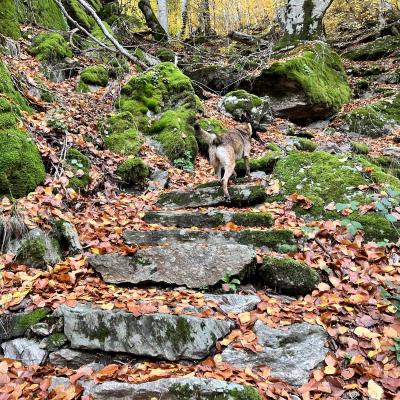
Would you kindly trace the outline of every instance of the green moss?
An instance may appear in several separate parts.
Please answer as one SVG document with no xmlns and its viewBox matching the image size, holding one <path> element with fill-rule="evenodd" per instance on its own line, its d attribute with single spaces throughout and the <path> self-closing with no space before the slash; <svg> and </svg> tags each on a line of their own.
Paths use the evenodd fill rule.
<svg viewBox="0 0 400 400">
<path fill-rule="evenodd" d="M 263 156 L 257 159 L 250 159 L 250 171 L 263 171 L 267 173 L 271 173 L 274 169 L 277 162 L 283 155 L 282 151 L 279 147 L 279 151 L 269 151 Z M 245 173 L 245 166 L 243 160 L 237 161 L 235 170 L 239 176 L 243 176 Z"/>
<path fill-rule="evenodd" d="M 354 49 L 348 51 L 344 53 L 345 57 L 351 60 L 358 61 L 373 60 L 377 60 L 385 56 L 389 55 L 395 51 L 400 47 L 400 38 L 397 36 L 392 36 L 390 37 L 380 38 L 373 42 L 369 43 L 363 44 Z"/>
<path fill-rule="evenodd" d="M 14 114 L 9 112 L 5 113 L 0 113 L 0 132 L 1 130 L 10 129 L 14 129 L 17 127 L 16 124 L 16 118 Z"/>
<path fill-rule="evenodd" d="M 301 138 L 295 143 L 295 147 L 299 150 L 311 152 L 315 151 L 317 149 L 318 145 L 309 139 L 305 138 Z"/>
<path fill-rule="evenodd" d="M 108 84 L 109 78 L 108 70 L 106 69 L 104 65 L 93 65 L 95 66 L 90 66 L 86 68 L 82 71 L 80 75 L 80 79 L 86 84 L 90 85 L 105 86 Z"/>
<path fill-rule="evenodd" d="M 44 319 L 50 312 L 51 311 L 47 308 L 38 308 L 28 313 L 25 313 L 19 316 L 16 320 L 16 327 L 19 331 L 23 331 L 24 332 L 29 328 Z"/>
<path fill-rule="evenodd" d="M 47 350 L 51 352 L 51 351 L 55 351 L 57 350 L 67 342 L 67 337 L 62 333 L 53 333 L 48 337 L 47 344 Z"/>
<path fill-rule="evenodd" d="M 69 8 L 70 6 L 71 15 L 77 22 L 85 28 L 90 31 L 95 27 L 96 23 L 94 19 L 89 15 L 79 3 L 77 0 L 71 0 L 68 2 Z"/>
<path fill-rule="evenodd" d="M 351 142 L 351 148 L 354 153 L 363 155 L 367 155 L 369 151 L 369 147 L 367 144 L 358 142 Z"/>
<path fill-rule="evenodd" d="M 21 35 L 21 31 L 20 31 L 18 22 L 16 6 L 14 0 L 0 0 L 0 33 L 13 39 L 19 39 Z"/>
<path fill-rule="evenodd" d="M 106 134 L 121 133 L 135 126 L 135 123 L 133 115 L 130 112 L 127 111 L 107 116 L 104 120 L 99 123 L 98 127 L 101 133 Z"/>
<path fill-rule="evenodd" d="M 149 169 L 145 162 L 139 157 L 131 158 L 128 159 L 118 166 L 117 171 L 117 175 L 119 175 L 124 185 L 128 186 L 132 186 L 143 185 L 145 181 L 149 175 Z"/>
<path fill-rule="evenodd" d="M 273 219 L 271 214 L 267 212 L 235 212 L 232 218 L 232 222 L 239 226 L 254 227 L 268 227 L 273 225 Z"/>
<path fill-rule="evenodd" d="M 34 143 L 24 132 L 14 129 L 0 131 L 0 146 L 1 150 L 0 157 L 0 195 L 11 195 L 16 198 L 24 196 L 33 190 L 44 181 L 46 173 L 39 151 Z"/>
<path fill-rule="evenodd" d="M 340 109 L 342 105 L 349 101 L 351 93 L 348 83 L 347 78 L 340 56 L 327 45 L 321 42 L 309 42 L 298 47 L 286 55 L 289 59 L 273 63 L 269 69 L 263 71 L 262 76 L 263 81 L 267 82 L 272 93 L 279 94 L 284 89 L 288 91 L 300 90 L 304 93 L 310 104 L 321 105 L 322 107 L 331 109 L 332 113 L 336 112 Z"/>
<path fill-rule="evenodd" d="M 70 148 L 67 153 L 66 164 L 71 167 L 71 171 L 76 175 L 70 178 L 68 187 L 72 188 L 76 191 L 85 190 L 88 185 L 90 181 L 89 173 L 90 169 L 90 161 L 88 157 L 87 157 L 78 150 L 74 148 Z M 82 171 L 83 174 L 78 176 L 78 171 Z"/>
<path fill-rule="evenodd" d="M 265 112 L 265 101 L 261 98 L 244 90 L 237 90 L 229 93 L 223 98 L 222 105 L 225 111 L 231 115 L 236 119 L 240 120 L 242 116 L 247 114 L 251 115 L 254 120 L 260 121 L 263 119 Z"/>
<path fill-rule="evenodd" d="M 247 230 L 239 232 L 238 241 L 242 244 L 247 244 L 252 245 L 256 247 L 267 247 L 279 250 L 280 246 L 284 244 L 286 245 L 289 244 L 291 245 L 295 243 L 294 233 L 290 230 L 284 229 L 274 229 L 272 230 L 263 231 L 257 230 Z"/>
<path fill-rule="evenodd" d="M 165 321 L 166 325 L 165 335 L 165 339 L 172 344 L 175 349 L 178 350 L 189 343 L 192 338 L 192 329 L 190 324 L 186 318 L 181 317 L 177 317 L 176 325 L 172 324 L 171 322 Z"/>
<path fill-rule="evenodd" d="M 133 156 L 137 155 L 143 142 L 140 134 L 137 130 L 132 128 L 122 132 L 114 133 L 109 135 L 104 138 L 104 143 L 107 148 L 112 151 L 120 155 Z"/>
<path fill-rule="evenodd" d="M 364 236 L 367 241 L 384 241 L 385 239 L 390 241 L 396 243 L 399 238 L 399 230 L 394 227 L 383 215 L 379 215 L 375 213 L 369 213 L 361 215 L 357 213 L 353 213 L 347 218 L 351 220 L 359 222 L 363 226 Z"/>
<path fill-rule="evenodd" d="M 158 50 L 156 54 L 159 59 L 163 62 L 174 62 L 175 60 L 175 54 L 172 50 L 164 48 Z"/>
<path fill-rule="evenodd" d="M 283 293 L 297 295 L 304 295 L 312 291 L 320 281 L 318 273 L 304 263 L 299 262 L 287 257 L 282 258 L 270 257 L 266 257 L 260 271 L 262 281 L 271 288 Z"/>
<path fill-rule="evenodd" d="M 391 132 L 392 129 L 400 125 L 400 93 L 392 97 L 383 99 L 379 101 L 366 106 L 355 109 L 349 114 L 345 115 L 344 120 L 350 131 L 372 137 L 380 137 Z"/>
<path fill-rule="evenodd" d="M 29 49 L 29 53 L 33 55 L 40 61 L 46 63 L 57 63 L 63 61 L 67 57 L 72 57 L 72 52 L 67 41 L 65 40 L 63 36 L 58 33 L 52 32 L 47 33 L 42 33 L 36 36 L 33 40 L 32 45 Z"/>
<path fill-rule="evenodd" d="M 10 103 L 16 107 L 16 112 L 19 107 L 22 111 L 26 111 L 30 112 L 31 110 L 23 96 L 16 90 L 13 84 L 10 73 L 5 64 L 0 60 L 0 93 L 4 95 Z M 5 105 L 5 99 L 2 100 L 3 107 L 8 109 L 3 111 L 11 111 L 11 107 Z"/>
<path fill-rule="evenodd" d="M 261 400 L 261 397 L 258 391 L 254 388 L 249 386 L 245 386 L 244 389 L 235 389 L 229 392 L 229 396 L 234 400 Z"/>
<path fill-rule="evenodd" d="M 90 89 L 88 85 L 81 80 L 79 80 L 76 87 L 76 91 L 79 93 L 89 93 L 90 91 Z"/>
</svg>

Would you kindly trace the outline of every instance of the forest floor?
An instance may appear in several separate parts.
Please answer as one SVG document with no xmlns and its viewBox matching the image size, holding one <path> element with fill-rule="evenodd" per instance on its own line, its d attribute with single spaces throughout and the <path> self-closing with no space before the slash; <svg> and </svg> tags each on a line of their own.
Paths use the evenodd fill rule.
<svg viewBox="0 0 400 400">
<path fill-rule="evenodd" d="M 262 300 L 254 311 L 229 316 L 238 326 L 229 336 L 218 343 L 215 354 L 196 364 L 145 361 L 129 365 L 111 364 L 96 372 L 84 367 L 77 371 L 50 366 L 23 366 L 20 362 L 7 359 L 0 362 L 0 399 L 35 398 L 74 399 L 80 394 L 79 385 L 67 392 L 48 392 L 51 376 L 68 376 L 73 384 L 81 377 L 97 381 L 114 380 L 139 383 L 167 377 L 189 376 L 208 377 L 256 386 L 266 399 L 291 398 L 295 393 L 305 399 L 359 398 L 350 396 L 359 393 L 363 398 L 380 399 L 400 399 L 398 391 L 400 368 L 392 347 L 400 331 L 400 323 L 395 314 L 397 309 L 381 295 L 381 287 L 399 283 L 400 256 L 397 246 L 383 247 L 364 240 L 361 232 L 352 237 L 339 221 L 305 221 L 292 211 L 295 200 L 290 197 L 283 203 L 266 203 L 260 208 L 273 214 L 275 226 L 292 229 L 301 244 L 299 251 L 289 256 L 303 261 L 323 274 L 324 279 L 310 295 L 296 299 L 281 298 L 268 290 L 258 290 L 257 294 Z M 115 252 L 131 254 L 137 250 L 125 244 L 121 234 L 126 230 L 155 230 L 161 227 L 147 224 L 142 220 L 143 212 L 155 209 L 160 190 L 133 194 L 120 192 L 115 170 L 123 158 L 107 150 L 101 150 L 102 139 L 96 123 L 113 110 L 113 103 L 123 82 L 113 82 L 107 87 L 90 94 L 80 94 L 75 91 L 77 77 L 58 83 L 49 81 L 41 74 L 39 63 L 26 52 L 23 44 L 21 59 L 4 58 L 14 76 L 22 76 L 29 80 L 39 77 L 56 96 L 55 104 L 48 104 L 34 98 L 30 100 L 43 111 L 26 116 L 25 122 L 36 141 L 46 164 L 62 174 L 49 174 L 44 185 L 28 196 L 17 201 L 17 211 L 29 228 L 38 225 L 46 229 L 54 218 L 62 218 L 74 224 L 85 249 L 84 254 L 69 258 L 46 271 L 15 264 L 11 255 L 0 255 L 0 306 L 3 310 L 30 309 L 47 306 L 55 310 L 61 303 L 73 306 L 82 301 L 89 301 L 106 310 L 115 308 L 128 310 L 138 316 L 156 312 L 177 313 L 189 304 L 201 308 L 205 303 L 203 293 L 192 290 L 118 287 L 107 284 L 86 264 L 88 255 Z M 274 328 L 302 321 L 315 323 L 325 327 L 330 337 L 328 353 L 323 366 L 313 371 L 310 382 L 298 389 L 270 376 L 269 368 L 237 370 L 221 362 L 219 352 L 227 344 L 257 351 L 256 337 L 251 329 L 256 320 L 261 320 Z M 170 189 L 186 189 L 215 179 L 207 160 L 201 156 L 197 156 L 194 172 L 182 171 L 171 166 L 166 158 L 157 154 L 151 146 L 144 144 L 140 154 L 149 166 L 168 169 L 170 176 Z M 66 143 L 80 149 L 91 159 L 90 186 L 87 193 L 79 194 L 67 188 L 67 171 L 62 169 L 61 150 Z M 265 141 L 287 147 L 289 138 L 280 129 L 284 121 L 275 119 L 262 136 Z M 384 147 L 397 146 L 398 131 L 391 136 L 377 139 L 364 137 L 357 139 L 368 144 L 372 155 L 381 155 Z M 60 109 L 68 126 L 68 133 L 58 133 L 47 126 L 48 112 L 55 108 Z M 327 136 L 325 129 L 312 129 L 315 143 L 335 142 L 339 144 L 355 140 L 342 132 Z M 217 111 L 218 96 L 211 96 L 205 103 L 205 114 L 222 120 L 228 127 L 235 123 Z M 0 211 L 6 214 L 13 212 L 15 205 L 4 197 L 0 204 Z M 375 96 L 353 101 L 343 108 L 347 112 L 357 105 L 375 100 Z M 221 319 L 228 318 L 214 304 L 206 314 Z M 252 157 L 260 156 L 266 148 L 253 142 Z M 278 182 L 271 181 L 268 190 L 273 193 L 279 190 Z M 228 223 L 222 230 L 240 230 L 237 226 Z M 92 63 L 88 58 L 80 57 L 79 61 L 86 65 Z M 329 124 L 334 127 L 341 121 L 339 116 Z M 303 227 L 318 228 L 307 234 Z M 351 79 L 353 87 L 357 79 Z"/>
</svg>

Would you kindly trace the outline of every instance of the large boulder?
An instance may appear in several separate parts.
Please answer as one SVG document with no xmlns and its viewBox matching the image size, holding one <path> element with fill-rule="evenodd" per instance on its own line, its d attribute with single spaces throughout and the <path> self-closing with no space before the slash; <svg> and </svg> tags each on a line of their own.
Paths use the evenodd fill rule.
<svg viewBox="0 0 400 400">
<path fill-rule="evenodd" d="M 92 256 L 89 260 L 90 266 L 100 273 L 105 281 L 109 283 L 125 283 L 138 284 L 153 283 L 180 286 L 184 285 L 190 288 L 202 288 L 215 285 L 221 281 L 227 274 L 237 276 L 246 277 L 254 270 L 256 258 L 255 251 L 246 245 L 241 245 L 234 241 L 228 241 L 222 238 L 211 237 L 207 240 L 195 240 L 191 242 L 181 242 L 177 240 L 167 240 L 166 244 L 138 250 L 134 256 L 125 256 L 116 254 L 98 255 Z"/>
<path fill-rule="evenodd" d="M 190 79 L 186 76 L 172 63 L 167 62 L 159 64 L 137 77 L 133 77 L 122 89 L 121 96 L 117 102 L 117 106 L 121 111 L 130 112 L 134 120 L 132 127 L 136 127 L 161 143 L 163 152 L 172 160 L 186 158 L 193 160 L 199 150 L 194 134 L 193 125 L 195 121 L 196 113 L 200 106 L 199 101 L 194 92 Z"/>
<path fill-rule="evenodd" d="M 352 132 L 375 138 L 389 134 L 396 128 L 400 127 L 400 93 L 391 97 L 385 98 L 374 103 L 354 109 L 351 112 L 344 116 L 344 119 L 347 129 Z"/>
<path fill-rule="evenodd" d="M 334 218 L 344 219 L 342 215 L 334 209 L 327 210 L 326 207 L 331 203 L 342 205 L 348 205 L 349 210 L 353 207 L 351 203 L 358 205 L 369 204 L 373 202 L 373 193 L 361 189 L 373 183 L 400 190 L 400 180 L 385 171 L 380 167 L 362 156 L 349 156 L 345 157 L 318 151 L 310 153 L 294 151 L 277 162 L 274 172 L 274 178 L 281 182 L 281 193 L 278 199 L 283 199 L 288 195 L 295 193 L 305 196 L 312 202 L 312 207 L 306 209 L 296 206 L 296 212 L 312 215 L 313 217 Z M 398 232 L 384 216 L 376 212 L 369 212 L 361 215 L 357 210 L 347 216 L 348 220 L 357 221 L 363 226 L 367 239 L 381 240 L 386 239 L 397 241 Z"/>
<path fill-rule="evenodd" d="M 297 386 L 301 386 L 308 381 L 311 370 L 317 367 L 324 359 L 328 350 L 324 345 L 327 338 L 326 332 L 319 326 L 306 323 L 294 324 L 285 329 L 277 329 L 271 328 L 260 321 L 256 321 L 253 330 L 257 337 L 258 343 L 263 347 L 262 351 L 256 353 L 244 350 L 240 350 L 230 346 L 223 351 L 222 356 L 223 361 L 236 367 L 241 369 L 265 366 L 271 368 L 271 375 L 286 381 L 290 384 Z"/>
<path fill-rule="evenodd" d="M 233 322 L 208 318 L 200 318 L 191 316 L 163 314 L 154 314 L 136 317 L 131 313 L 119 310 L 108 310 L 94 309 L 87 305 L 81 304 L 74 308 L 62 305 L 58 311 L 58 315 L 62 315 L 64 319 L 64 333 L 70 341 L 72 349 L 95 349 L 111 352 L 123 352 L 139 356 L 156 357 L 171 361 L 184 360 L 200 360 L 208 356 L 217 341 L 229 333 L 233 328 Z"/>
<path fill-rule="evenodd" d="M 188 400 L 192 399 L 201 400 L 219 399 L 224 400 L 262 400 L 257 390 L 251 387 L 220 380 L 199 378 L 195 377 L 184 377 L 182 378 L 174 378 L 160 379 L 155 381 L 138 384 L 110 381 L 98 384 L 86 381 L 79 381 L 79 384 L 83 386 L 85 396 L 90 396 L 98 400 L 122 399 L 139 400 L 165 399 L 172 400 Z M 53 377 L 50 390 L 58 386 L 63 387 L 66 389 L 71 386 L 70 380 L 66 378 Z"/>
<path fill-rule="evenodd" d="M 389 36 L 380 38 L 372 42 L 359 45 L 354 48 L 350 49 L 344 53 L 344 57 L 354 61 L 378 60 L 393 53 L 395 51 L 399 49 L 400 45 L 400 36 Z"/>
<path fill-rule="evenodd" d="M 285 54 L 285 59 L 281 61 L 276 61 L 269 67 L 265 69 L 256 77 L 244 84 L 244 88 L 259 96 L 269 95 L 271 101 L 271 107 L 276 116 L 286 118 L 296 122 L 303 123 L 325 118 L 340 110 L 343 104 L 349 101 L 351 93 L 347 78 L 340 56 L 326 44 L 318 41 L 305 43 Z"/>
</svg>

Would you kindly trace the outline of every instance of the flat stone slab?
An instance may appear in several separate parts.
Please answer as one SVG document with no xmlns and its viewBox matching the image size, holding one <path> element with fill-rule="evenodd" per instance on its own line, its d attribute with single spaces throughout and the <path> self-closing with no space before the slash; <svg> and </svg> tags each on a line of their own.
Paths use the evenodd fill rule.
<svg viewBox="0 0 400 400">
<path fill-rule="evenodd" d="M 228 204 L 229 206 L 236 207 L 245 207 L 254 205 L 264 203 L 267 198 L 265 186 L 259 185 L 251 186 L 247 185 L 229 186 L 229 193 L 231 197 L 231 201 L 227 203 L 224 197 L 222 187 L 218 186 L 212 187 L 198 187 L 191 191 L 177 191 L 162 193 L 158 201 L 158 206 L 166 208 L 174 209 L 189 208 L 208 207 Z"/>
<path fill-rule="evenodd" d="M 105 282 L 114 284 L 129 283 L 137 285 L 149 283 L 178 286 L 185 286 L 189 288 L 202 288 L 215 285 L 221 281 L 226 274 L 244 277 L 252 273 L 256 263 L 256 253 L 251 247 L 219 239 L 210 241 L 190 242 L 182 242 L 176 241 L 163 245 L 138 250 L 133 256 L 127 256 L 116 254 L 94 255 L 89 258 L 89 265 L 103 276 Z"/>
<path fill-rule="evenodd" d="M 317 367 L 324 359 L 328 351 L 324 344 L 327 339 L 327 335 L 323 328 L 319 326 L 306 323 L 294 324 L 289 326 L 287 330 L 274 329 L 269 327 L 260 321 L 257 321 L 253 328 L 260 344 L 264 348 L 262 352 L 255 353 L 228 347 L 222 353 L 222 360 L 233 366 L 240 368 L 253 368 L 263 366 L 268 366 L 271 370 L 271 375 L 286 381 L 290 384 L 296 386 L 301 386 L 308 382 L 311 370 Z"/>
<path fill-rule="evenodd" d="M 254 295 L 225 294 L 221 295 L 205 294 L 203 298 L 207 301 L 213 301 L 219 304 L 219 308 L 226 313 L 241 313 L 253 310 L 261 300 L 258 296 Z"/>
<path fill-rule="evenodd" d="M 292 231 L 283 229 L 259 230 L 225 231 L 206 231 L 182 229 L 175 230 L 151 231 L 126 231 L 123 235 L 124 239 L 127 244 L 135 244 L 139 246 L 148 245 L 152 246 L 187 242 L 207 242 L 211 244 L 218 241 L 222 244 L 225 241 L 258 247 L 267 247 L 279 251 L 283 245 L 295 245 L 294 235 Z"/>
<path fill-rule="evenodd" d="M 2 343 L 1 346 L 5 358 L 15 359 L 21 362 L 26 365 L 38 365 L 42 364 L 46 360 L 48 353 L 40 347 L 39 343 L 34 340 L 23 338 L 18 338 L 16 339 Z"/>
<path fill-rule="evenodd" d="M 151 211 L 146 213 L 144 217 L 144 221 L 150 224 L 157 224 L 167 226 L 174 226 L 183 228 L 196 227 L 217 227 L 231 222 L 239 226 L 254 227 L 271 227 L 273 223 L 272 214 L 260 212 L 234 212 L 213 210 L 206 212 L 176 211 Z"/>
<path fill-rule="evenodd" d="M 112 381 L 96 384 L 91 381 L 77 381 L 84 389 L 83 395 L 87 396 L 91 396 L 97 400 L 114 400 L 118 399 L 135 400 L 150 400 L 154 399 L 177 400 L 201 400 L 220 399 L 227 400 L 248 399 L 261 400 L 257 390 L 251 387 L 237 384 L 220 380 L 198 378 L 196 377 L 185 377 L 181 378 L 168 378 L 140 384 L 134 384 Z M 52 377 L 51 384 L 49 391 L 58 386 L 62 386 L 66 389 L 71 386 L 69 379 L 60 377 Z"/>
<path fill-rule="evenodd" d="M 131 313 L 121 310 L 109 310 L 95 309 L 85 304 L 80 304 L 74 308 L 63 305 L 57 310 L 57 315 L 62 315 L 64 319 L 64 333 L 70 342 L 70 348 L 75 349 L 96 349 L 109 352 L 121 352 L 144 357 L 154 357 L 171 361 L 184 360 L 200 360 L 208 356 L 217 341 L 225 336 L 233 329 L 234 325 L 232 321 L 219 320 L 212 318 L 201 318 L 193 316 L 179 316 L 167 314 L 154 314 L 136 317 Z"/>
</svg>

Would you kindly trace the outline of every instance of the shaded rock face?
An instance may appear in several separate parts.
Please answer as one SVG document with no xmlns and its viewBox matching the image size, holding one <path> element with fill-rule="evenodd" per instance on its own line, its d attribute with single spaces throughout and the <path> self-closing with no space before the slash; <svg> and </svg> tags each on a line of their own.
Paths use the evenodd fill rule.
<svg viewBox="0 0 400 400">
<path fill-rule="evenodd" d="M 369 60 L 371 61 L 378 60 L 384 57 L 389 55 L 395 51 L 400 47 L 400 38 L 397 36 L 389 36 L 387 37 L 380 38 L 373 42 L 362 44 L 355 48 L 351 49 L 344 53 L 344 57 L 354 61 L 365 61 Z"/>
<path fill-rule="evenodd" d="M 159 206 L 171 209 L 190 208 L 216 206 L 226 204 L 226 200 L 223 193 L 222 187 L 218 186 L 219 187 L 201 187 L 189 192 L 185 191 L 175 191 L 161 194 L 158 203 Z M 231 198 L 230 206 L 235 207 L 245 207 L 261 203 L 263 203 L 266 199 L 265 187 L 261 186 L 255 186 L 237 185 L 228 188 Z"/>
<path fill-rule="evenodd" d="M 61 306 L 58 312 L 64 317 L 64 333 L 70 341 L 72 349 L 97 349 L 107 351 L 122 352 L 142 356 L 156 357 L 172 361 L 184 359 L 191 360 L 199 360 L 208 356 L 216 341 L 228 334 L 234 326 L 233 322 L 209 318 L 205 319 L 191 316 L 177 316 L 165 314 L 153 314 L 136 318 L 133 314 L 117 310 L 105 310 L 93 309 L 86 305 L 81 304 L 74 308 Z"/>
<path fill-rule="evenodd" d="M 272 370 L 270 375 L 284 380 L 293 385 L 300 386 L 307 383 L 311 370 L 317 367 L 324 359 L 328 350 L 323 346 L 328 336 L 320 326 L 304 323 L 291 325 L 287 330 L 274 329 L 267 326 L 260 321 L 256 321 L 253 330 L 257 336 L 258 341 L 263 348 L 262 352 L 256 353 L 244 351 L 229 347 L 222 352 L 222 360 L 238 368 L 253 368 L 261 366 L 268 366 Z"/>
<path fill-rule="evenodd" d="M 272 64 L 269 68 L 265 69 L 251 81 L 244 82 L 243 88 L 259 96 L 269 95 L 271 101 L 271 105 L 274 115 L 302 124 L 316 120 L 323 119 L 337 112 L 350 98 L 351 93 L 341 59 L 330 47 L 322 42 L 308 42 L 285 54 L 285 61 L 278 61 Z"/>
<path fill-rule="evenodd" d="M 40 365 L 46 360 L 47 356 L 47 351 L 41 349 L 38 342 L 24 338 L 20 338 L 5 342 L 1 346 L 4 353 L 4 357 L 21 361 L 24 365 Z"/>
<path fill-rule="evenodd" d="M 234 400 L 238 399 L 255 400 L 261 400 L 259 393 L 254 388 L 219 380 L 197 378 L 195 377 L 179 378 L 161 379 L 151 382 L 139 384 L 132 384 L 112 381 L 103 383 L 96 385 L 91 382 L 79 382 L 84 388 L 84 395 L 88 396 L 91 395 L 97 400 L 123 399 L 136 400 L 166 399 L 171 400 L 187 400 L 191 399 L 202 400 L 218 399 L 225 400 Z M 54 388 L 61 385 L 68 389 L 71 384 L 68 378 L 63 378 L 53 377 L 50 389 Z"/>
<path fill-rule="evenodd" d="M 68 349 L 64 348 L 54 352 L 50 353 L 49 358 L 49 362 L 54 365 L 62 368 L 64 367 L 74 369 L 79 369 L 81 366 L 95 362 L 98 358 L 96 354 Z"/>
<path fill-rule="evenodd" d="M 145 249 L 140 249 L 134 256 L 125 256 L 114 254 L 92 256 L 89 260 L 91 267 L 101 274 L 104 280 L 109 283 L 130 283 L 134 284 L 155 283 L 189 287 L 190 288 L 202 288 L 214 285 L 221 281 L 226 274 L 244 276 L 248 275 L 253 270 L 256 259 L 255 251 L 248 246 L 212 237 L 208 240 L 190 242 L 170 241 L 167 246 L 157 246 Z"/>
</svg>

